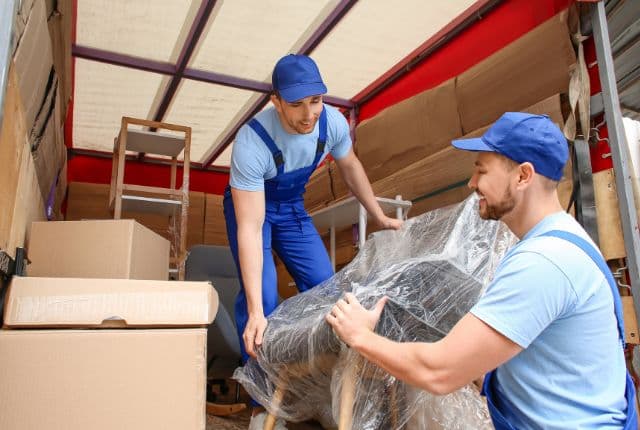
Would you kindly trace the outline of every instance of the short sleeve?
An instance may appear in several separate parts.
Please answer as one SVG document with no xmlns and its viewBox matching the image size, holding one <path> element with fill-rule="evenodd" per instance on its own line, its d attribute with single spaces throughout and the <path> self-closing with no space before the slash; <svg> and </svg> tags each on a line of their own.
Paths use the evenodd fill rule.
<svg viewBox="0 0 640 430">
<path fill-rule="evenodd" d="M 540 333 L 555 320 L 575 308 L 577 297 L 569 281 L 559 267 L 539 253 L 524 251 L 508 256 L 498 269 L 495 278 L 484 294 L 470 312 L 485 323 L 523 348 L 527 348 Z"/>
<path fill-rule="evenodd" d="M 352 145 L 348 123 L 342 114 L 336 108 L 330 108 L 332 109 L 326 113 L 330 116 L 328 123 L 329 123 L 329 127 L 334 144 L 330 147 L 330 152 L 334 159 L 339 159 L 347 156 Z"/>
<path fill-rule="evenodd" d="M 232 152 L 230 171 L 230 186 L 239 190 L 252 191 L 263 191 L 265 174 L 269 169 L 270 154 L 264 145 L 260 145 L 258 141 L 259 137 L 246 124 L 238 131 Z"/>
</svg>

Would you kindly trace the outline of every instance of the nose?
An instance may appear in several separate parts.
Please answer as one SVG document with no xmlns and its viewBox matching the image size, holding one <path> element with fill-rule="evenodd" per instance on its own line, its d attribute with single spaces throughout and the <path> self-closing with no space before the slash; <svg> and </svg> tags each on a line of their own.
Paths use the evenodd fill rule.
<svg viewBox="0 0 640 430">
<path fill-rule="evenodd" d="M 315 114 L 314 110 L 311 106 L 307 105 L 305 105 L 304 114 L 305 119 L 310 121 L 313 120 L 316 115 Z"/>
<path fill-rule="evenodd" d="M 474 191 L 477 189 L 477 175 L 474 173 L 467 183 L 468 188 Z"/>
</svg>

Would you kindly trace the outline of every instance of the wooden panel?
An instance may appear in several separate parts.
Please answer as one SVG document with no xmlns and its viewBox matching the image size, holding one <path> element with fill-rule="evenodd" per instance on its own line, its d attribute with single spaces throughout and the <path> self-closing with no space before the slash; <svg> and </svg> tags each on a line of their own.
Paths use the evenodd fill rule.
<svg viewBox="0 0 640 430">
<path fill-rule="evenodd" d="M 625 342 L 631 344 L 640 344 L 640 340 L 639 333 L 637 317 L 633 300 L 632 296 L 622 296 L 623 313 L 625 329 Z"/>
<path fill-rule="evenodd" d="M 595 173 L 593 179 L 595 197 L 600 249 L 606 260 L 621 258 L 626 256 L 624 245 L 617 194 L 613 169 L 609 169 Z"/>
<path fill-rule="evenodd" d="M 460 75 L 457 80 L 456 91 L 463 132 L 467 133 L 492 123 L 505 111 L 519 111 L 541 100 L 554 94 L 567 92 L 569 83 L 569 69 L 576 61 L 566 21 L 566 12 L 557 15 Z"/>
<path fill-rule="evenodd" d="M 228 246 L 228 240 L 226 230 L 226 226 L 223 209 L 223 195 L 206 194 L 205 197 L 206 202 L 205 207 L 204 232 L 203 242 L 207 245 L 215 245 Z"/>
<path fill-rule="evenodd" d="M 2 127 L 0 131 L 0 183 L 2 187 L 0 194 L 0 249 L 8 251 L 13 255 L 14 251 L 9 248 L 9 239 L 13 218 L 13 212 L 15 204 L 17 188 L 20 172 L 22 153 L 26 147 L 26 134 L 24 112 L 18 92 L 18 85 L 15 70 L 11 68 L 8 75 L 8 81 L 5 96 L 4 110 Z"/>
</svg>

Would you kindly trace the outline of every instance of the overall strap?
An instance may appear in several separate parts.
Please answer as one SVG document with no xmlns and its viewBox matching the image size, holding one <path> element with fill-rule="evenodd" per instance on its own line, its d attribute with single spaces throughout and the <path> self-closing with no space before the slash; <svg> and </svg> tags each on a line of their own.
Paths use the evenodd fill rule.
<svg viewBox="0 0 640 430">
<path fill-rule="evenodd" d="M 280 151 L 271 137 L 264 128 L 261 123 L 254 118 L 249 121 L 248 125 L 254 130 L 267 146 L 273 157 L 277 170 L 278 176 L 284 172 L 284 160 L 282 152 Z"/>
<path fill-rule="evenodd" d="M 320 116 L 319 121 L 319 135 L 317 143 L 316 152 L 314 160 L 312 164 L 314 171 L 317 166 L 324 152 L 326 144 L 327 136 L 327 118 L 326 109 L 323 105 L 323 109 Z"/>
<path fill-rule="evenodd" d="M 621 300 L 616 283 L 609 268 L 601 254 L 589 242 L 577 235 L 566 231 L 554 230 L 542 234 L 539 236 L 550 236 L 562 239 L 572 243 L 584 251 L 593 261 L 602 272 L 607 280 L 611 289 L 613 296 L 614 310 L 617 321 L 618 328 L 620 339 L 624 348 L 624 326 Z"/>
</svg>

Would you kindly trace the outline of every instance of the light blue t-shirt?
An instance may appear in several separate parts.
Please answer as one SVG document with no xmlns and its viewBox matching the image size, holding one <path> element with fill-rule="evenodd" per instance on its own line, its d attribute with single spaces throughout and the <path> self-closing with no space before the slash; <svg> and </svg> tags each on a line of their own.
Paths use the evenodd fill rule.
<svg viewBox="0 0 640 430">
<path fill-rule="evenodd" d="M 277 173 L 275 162 L 271 153 L 265 143 L 246 123 L 238 131 L 232 151 L 230 175 L 230 186 L 237 189 L 249 191 L 264 191 L 264 180 L 274 178 Z M 277 147 L 282 151 L 284 160 L 284 172 L 288 172 L 311 165 L 315 157 L 317 142 L 319 135 L 319 119 L 312 133 L 306 134 L 290 134 L 283 129 L 276 110 L 271 106 L 255 116 L 274 141 Z M 335 159 L 340 159 L 347 155 L 352 145 L 348 124 L 345 117 L 335 108 L 325 105 L 327 116 L 327 139 L 324 153 L 320 161 L 330 152 Z"/>
<path fill-rule="evenodd" d="M 571 216 L 562 211 L 546 217 L 531 230 L 505 257 L 498 268 L 494 279 L 471 313 L 523 348 L 520 353 L 498 368 L 496 375 L 496 390 L 503 404 L 502 410 L 517 410 L 518 414 L 505 413 L 505 417 L 518 429 L 587 429 L 620 428 L 626 417 L 625 382 L 626 370 L 623 352 L 618 333 L 611 290 L 604 275 L 587 255 L 573 244 L 555 237 L 534 237 L 551 230 L 564 230 L 578 235 L 593 244 L 587 234 Z"/>
</svg>

